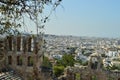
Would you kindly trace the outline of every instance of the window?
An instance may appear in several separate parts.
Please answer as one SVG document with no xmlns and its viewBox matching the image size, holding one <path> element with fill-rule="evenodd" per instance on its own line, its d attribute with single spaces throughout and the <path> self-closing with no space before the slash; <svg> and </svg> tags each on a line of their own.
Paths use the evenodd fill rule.
<svg viewBox="0 0 120 80">
<path fill-rule="evenodd" d="M 12 51 L 13 44 L 12 43 L 12 37 L 10 36 L 6 38 L 8 39 L 8 45 L 10 46 L 8 46 L 10 51 Z"/>
<path fill-rule="evenodd" d="M 17 57 L 17 65 L 21 66 L 22 64 L 22 57 L 18 56 Z"/>
<path fill-rule="evenodd" d="M 32 38 L 30 36 L 28 39 L 28 52 L 31 52 L 31 42 Z"/>
<path fill-rule="evenodd" d="M 12 56 L 8 56 L 8 64 L 11 65 L 12 63 Z"/>
<path fill-rule="evenodd" d="M 20 51 L 21 43 L 21 37 L 17 37 L 17 51 Z"/>
<path fill-rule="evenodd" d="M 27 48 L 26 47 L 26 38 L 24 36 L 22 40 L 23 40 L 23 51 L 25 52 Z"/>
<path fill-rule="evenodd" d="M 33 59 L 30 55 L 28 58 L 28 66 L 33 66 Z"/>
<path fill-rule="evenodd" d="M 35 54 L 39 53 L 38 52 L 38 43 L 36 41 L 35 46 Z"/>
</svg>

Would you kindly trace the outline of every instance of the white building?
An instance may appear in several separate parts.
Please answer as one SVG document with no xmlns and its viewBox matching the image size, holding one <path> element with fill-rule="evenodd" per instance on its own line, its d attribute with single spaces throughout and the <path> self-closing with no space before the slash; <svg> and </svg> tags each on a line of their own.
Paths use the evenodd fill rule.
<svg viewBox="0 0 120 80">
<path fill-rule="evenodd" d="M 112 58 L 116 57 L 119 57 L 119 53 L 116 51 L 109 51 L 109 52 L 105 54 L 109 57 L 114 57 Z"/>
</svg>

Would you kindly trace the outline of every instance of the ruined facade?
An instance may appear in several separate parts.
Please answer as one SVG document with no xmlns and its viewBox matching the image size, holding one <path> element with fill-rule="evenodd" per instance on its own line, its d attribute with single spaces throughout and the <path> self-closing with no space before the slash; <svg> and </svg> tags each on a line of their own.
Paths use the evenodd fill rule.
<svg viewBox="0 0 120 80">
<path fill-rule="evenodd" d="M 0 49 L 2 50 L 0 54 L 2 55 L 0 57 L 2 57 L 0 61 L 1 66 L 0 69 L 4 69 L 3 68 L 9 69 L 14 71 L 18 74 L 24 79 L 22 80 L 47 80 L 43 77 L 47 74 L 48 77 L 49 75 L 49 73 L 44 74 L 41 72 L 41 68 L 40 68 L 42 61 L 42 57 L 43 53 L 41 49 L 41 45 L 43 40 L 42 39 L 42 38 L 37 37 L 29 35 L 21 35 L 23 36 L 19 35 L 21 36 L 8 36 L 4 38 L 0 39 Z M 49 77 L 48 80 L 50 80 Z"/>
<path fill-rule="evenodd" d="M 4 41 L 5 43 L 4 38 L 1 38 L 0 41 L 0 70 L 1 70 L 5 67 L 4 63 L 5 65 L 5 56 L 4 51 L 5 53 L 4 47 L 5 49 L 5 45 Z"/>
<path fill-rule="evenodd" d="M 102 67 L 102 58 L 98 55 L 91 55 L 90 58 L 88 65 L 89 66 L 74 67 L 68 67 L 66 70 L 64 79 L 67 80 L 120 80 L 120 71 L 118 71 L 104 70 Z M 62 80 L 61 78 L 60 80 Z"/>
<path fill-rule="evenodd" d="M 42 72 L 41 64 L 42 62 L 42 56 L 43 54 L 41 45 L 43 42 L 42 38 L 37 37 L 29 35 L 21 35 L 19 36 L 9 36 L 2 38 L 0 38 L 0 72 L 4 69 L 6 69 L 14 71 L 23 78 L 19 79 L 22 80 L 52 80 L 49 72 Z M 100 55 L 96 54 L 97 55 L 91 55 L 90 58 L 88 65 L 89 66 L 75 67 L 70 67 L 65 70 L 65 74 L 64 78 L 59 79 L 62 80 L 120 80 L 120 71 L 116 71 L 104 70 L 102 67 L 102 59 Z"/>
</svg>

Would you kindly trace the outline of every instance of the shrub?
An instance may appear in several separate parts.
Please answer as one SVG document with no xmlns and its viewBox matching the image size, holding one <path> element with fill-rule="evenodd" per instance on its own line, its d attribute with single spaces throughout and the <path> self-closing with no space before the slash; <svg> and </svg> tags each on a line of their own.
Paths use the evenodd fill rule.
<svg viewBox="0 0 120 80">
<path fill-rule="evenodd" d="M 56 77 L 57 77 L 63 74 L 64 70 L 64 66 L 54 66 L 53 68 L 53 72 Z"/>
</svg>

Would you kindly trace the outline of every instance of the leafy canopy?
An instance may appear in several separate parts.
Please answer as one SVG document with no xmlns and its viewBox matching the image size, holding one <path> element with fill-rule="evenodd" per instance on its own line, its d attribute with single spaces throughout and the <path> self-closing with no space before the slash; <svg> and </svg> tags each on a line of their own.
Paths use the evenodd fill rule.
<svg viewBox="0 0 120 80">
<path fill-rule="evenodd" d="M 19 28 L 25 24 L 24 21 L 24 17 L 26 16 L 33 21 L 36 25 L 37 29 L 44 27 L 42 26 L 44 25 L 39 25 L 39 23 L 44 23 L 45 23 L 48 18 L 53 10 L 55 10 L 58 5 L 60 4 L 61 0 L 0 0 L 0 34 L 7 33 L 11 33 L 11 32 L 13 33 L 18 32 L 18 28 Z M 47 4 L 48 8 L 50 4 L 52 6 L 50 11 L 49 15 L 45 16 L 40 15 L 43 14 L 44 14 L 43 11 L 45 8 Z M 40 22 L 38 20 L 38 15 L 40 18 Z"/>
</svg>

